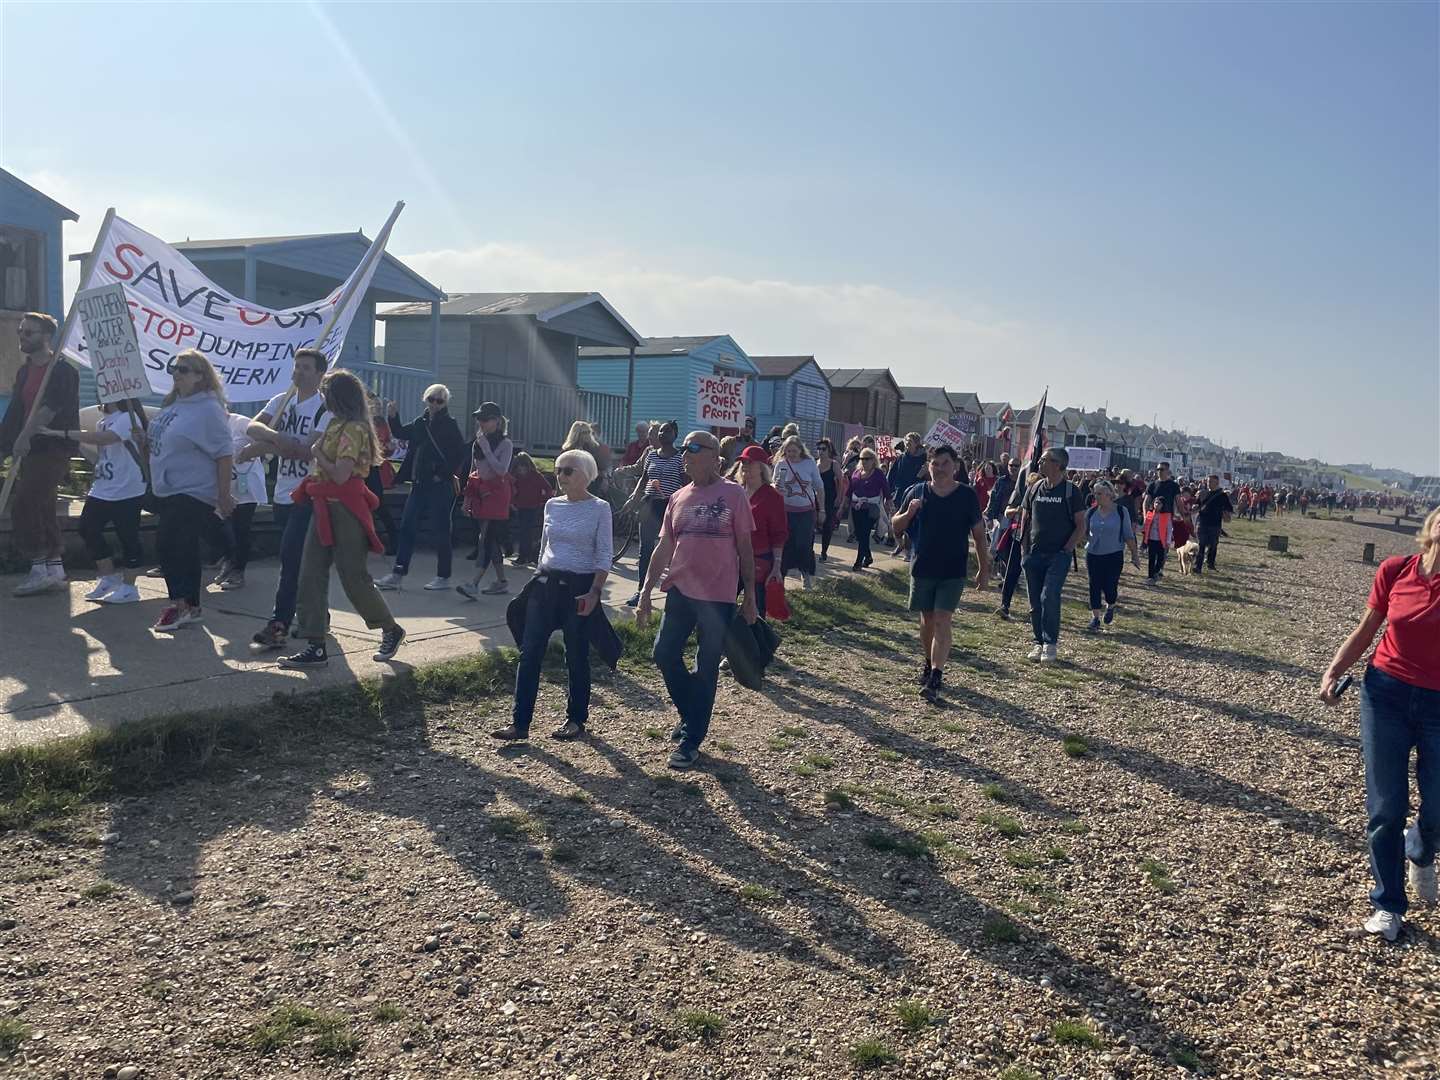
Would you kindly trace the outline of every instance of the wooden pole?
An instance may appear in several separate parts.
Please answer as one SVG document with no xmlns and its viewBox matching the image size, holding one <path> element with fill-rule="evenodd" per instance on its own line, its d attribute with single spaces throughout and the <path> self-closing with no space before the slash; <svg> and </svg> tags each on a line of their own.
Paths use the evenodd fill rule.
<svg viewBox="0 0 1440 1080">
<path fill-rule="evenodd" d="M 56 363 L 64 362 L 63 351 L 69 335 L 77 316 L 78 306 L 73 296 L 57 339 L 52 341 L 52 358 L 43 376 L 35 397 L 30 416 L 26 420 L 21 432 L 21 439 L 32 437 L 39 426 L 35 421 Z M 115 210 L 112 206 L 107 211 L 90 252 L 82 262 L 80 288 L 84 289 L 92 266 L 115 215 Z M 0 494 L 0 518 L 7 514 L 11 494 L 20 471 L 23 454 L 13 454 L 11 466 Z"/>
</svg>

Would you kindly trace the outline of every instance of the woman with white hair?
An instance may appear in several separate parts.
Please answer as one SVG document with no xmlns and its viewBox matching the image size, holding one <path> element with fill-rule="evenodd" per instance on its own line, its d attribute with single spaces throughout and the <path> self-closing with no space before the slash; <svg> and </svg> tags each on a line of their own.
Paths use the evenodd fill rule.
<svg viewBox="0 0 1440 1080">
<path fill-rule="evenodd" d="M 450 390 L 442 384 L 432 384 L 424 393 L 425 411 L 409 424 L 401 423 L 396 405 L 392 402 L 388 410 L 391 434 L 408 442 L 406 455 L 395 481 L 412 483 L 404 509 L 396 542 L 394 571 L 374 583 L 382 590 L 399 590 L 410 566 L 419 529 L 424 521 L 432 532 L 437 554 L 437 574 L 424 588 L 433 591 L 449 589 L 452 564 L 452 516 L 460 485 L 458 478 L 464 462 L 466 445 L 458 425 L 448 411 Z"/>
<path fill-rule="evenodd" d="M 1103 622 L 1108 625 L 1113 620 L 1125 549 L 1129 548 L 1132 564 L 1138 567 L 1138 552 L 1136 536 L 1128 511 L 1117 500 L 1113 486 L 1107 480 L 1098 480 L 1092 490 L 1096 501 L 1086 514 L 1087 542 L 1086 564 L 1089 580 L 1089 594 L 1092 619 L 1087 628 L 1091 632 L 1099 631 L 1102 625 L 1102 598 L 1105 604 Z"/>
<path fill-rule="evenodd" d="M 506 741 L 527 739 L 537 696 L 542 664 L 551 637 L 557 629 L 563 632 L 568 678 L 567 723 L 552 736 L 562 740 L 576 739 L 585 733 L 591 688 L 589 620 L 596 613 L 613 556 L 612 515 L 610 503 L 589 493 L 588 487 L 598 475 L 598 466 L 588 450 L 566 450 L 557 457 L 555 471 L 561 494 L 545 504 L 540 556 L 534 578 L 514 603 L 524 603 L 524 620 L 511 725 L 492 732 L 494 738 Z"/>
</svg>

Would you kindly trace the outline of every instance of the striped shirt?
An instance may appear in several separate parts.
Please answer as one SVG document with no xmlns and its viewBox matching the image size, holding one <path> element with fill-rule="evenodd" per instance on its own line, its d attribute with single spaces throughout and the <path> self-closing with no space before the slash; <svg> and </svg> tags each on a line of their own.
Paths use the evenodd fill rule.
<svg viewBox="0 0 1440 1080">
<path fill-rule="evenodd" d="M 683 455 L 678 450 L 668 458 L 661 457 L 653 447 L 645 454 L 642 480 L 645 496 L 668 499 L 689 482 L 689 478 L 684 470 Z M 650 490 L 651 480 L 658 480 L 660 487 L 658 494 Z"/>
<path fill-rule="evenodd" d="M 610 504 L 605 500 L 593 497 L 576 501 L 563 496 L 548 500 L 544 508 L 544 521 L 538 570 L 577 573 L 609 572 L 613 554 L 612 513 Z"/>
</svg>

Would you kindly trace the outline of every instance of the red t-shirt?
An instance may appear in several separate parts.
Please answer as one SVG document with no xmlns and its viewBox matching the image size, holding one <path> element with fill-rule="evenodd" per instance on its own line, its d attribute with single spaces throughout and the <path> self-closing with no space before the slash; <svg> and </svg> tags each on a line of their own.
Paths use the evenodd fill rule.
<svg viewBox="0 0 1440 1080">
<path fill-rule="evenodd" d="M 1385 615 L 1387 620 L 1385 632 L 1370 662 L 1386 673 L 1413 686 L 1440 691 L 1440 573 L 1433 574 L 1427 579 L 1420 575 L 1420 556 L 1398 556 L 1384 560 L 1379 567 L 1367 604 L 1370 608 Z"/>
<path fill-rule="evenodd" d="M 517 509 L 541 509 L 549 499 L 555 495 L 547 476 L 536 470 L 520 474 L 513 474 L 515 482 L 514 504 Z"/>
<path fill-rule="evenodd" d="M 630 442 L 627 446 L 626 451 L 622 459 L 622 466 L 629 466 L 638 462 L 649 445 L 648 441 L 638 440 Z"/>
<path fill-rule="evenodd" d="M 25 409 L 27 419 L 33 411 L 42 382 L 50 364 L 38 365 L 26 363 L 26 377 L 21 389 L 21 394 Z"/>
<path fill-rule="evenodd" d="M 783 495 L 771 484 L 762 484 L 750 498 L 749 503 L 754 523 L 754 530 L 752 534 L 752 548 L 756 558 L 769 558 L 774 549 L 783 547 L 788 537 L 788 520 Z"/>
</svg>

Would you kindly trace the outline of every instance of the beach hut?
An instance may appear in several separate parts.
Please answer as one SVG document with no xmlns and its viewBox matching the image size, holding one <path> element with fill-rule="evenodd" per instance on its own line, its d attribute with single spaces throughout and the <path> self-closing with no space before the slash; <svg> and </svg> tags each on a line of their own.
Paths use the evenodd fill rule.
<svg viewBox="0 0 1440 1080">
<path fill-rule="evenodd" d="M 718 424 L 700 415 L 700 380 L 714 376 L 744 381 L 744 416 L 754 416 L 755 384 L 759 373 L 753 361 L 728 334 L 647 338 L 635 349 L 632 373 L 629 350 L 615 347 L 581 347 L 578 378 L 581 389 L 631 396 L 633 418 L 637 421 L 647 419 L 678 420 L 682 437 L 687 430 L 706 429 L 722 434 L 738 430 L 739 424 Z"/>
<path fill-rule="evenodd" d="M 757 356 L 751 358 L 759 374 L 754 404 L 754 416 L 757 436 L 762 437 L 774 426 L 794 421 L 799 427 L 802 438 L 810 445 L 822 435 L 829 418 L 831 390 L 829 382 L 813 356 Z"/>
<path fill-rule="evenodd" d="M 65 221 L 78 221 L 78 215 L 4 169 L 0 169 L 0 411 L 8 400 L 9 392 L 23 359 L 18 348 L 17 328 L 22 315 L 29 311 L 43 311 L 64 322 L 62 229 Z"/>
</svg>

